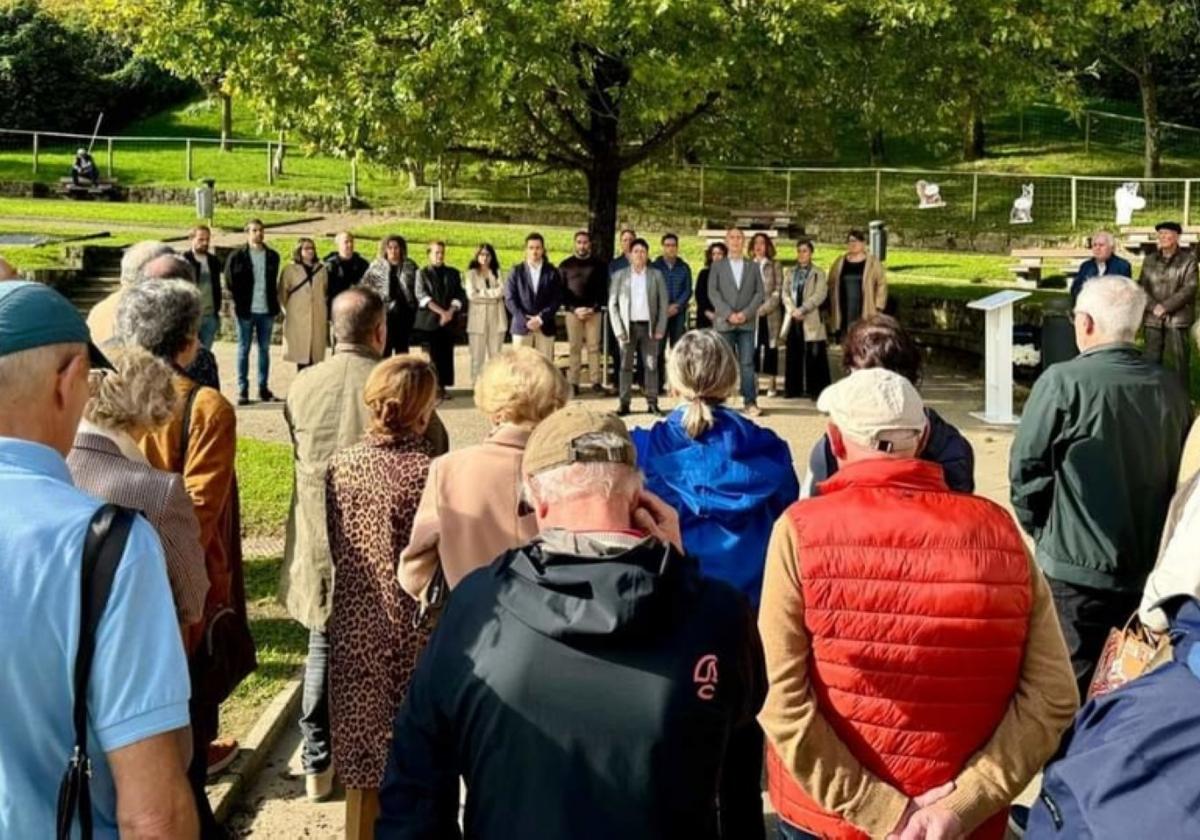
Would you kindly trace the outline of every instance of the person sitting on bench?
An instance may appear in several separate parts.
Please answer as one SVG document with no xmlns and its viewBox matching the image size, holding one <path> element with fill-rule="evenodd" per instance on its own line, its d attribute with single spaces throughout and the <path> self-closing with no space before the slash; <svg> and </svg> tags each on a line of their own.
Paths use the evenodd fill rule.
<svg viewBox="0 0 1200 840">
<path fill-rule="evenodd" d="M 93 186 L 99 183 L 100 177 L 99 171 L 88 150 L 79 147 L 71 168 L 71 176 L 74 186 Z"/>
</svg>

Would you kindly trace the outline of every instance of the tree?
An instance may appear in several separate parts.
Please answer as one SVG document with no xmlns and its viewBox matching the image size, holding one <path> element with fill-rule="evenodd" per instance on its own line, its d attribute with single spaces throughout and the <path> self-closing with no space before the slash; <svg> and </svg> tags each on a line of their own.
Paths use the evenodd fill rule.
<svg viewBox="0 0 1200 840">
<path fill-rule="evenodd" d="M 1134 79 L 1138 86 L 1144 123 L 1144 177 L 1151 178 L 1160 175 L 1162 150 L 1161 142 L 1160 92 L 1176 65 L 1187 58 L 1200 34 L 1200 0 L 1173 0 L 1167 3 L 1156 0 L 1088 0 L 1087 19 L 1094 24 L 1094 41 L 1102 58 Z"/>
<path fill-rule="evenodd" d="M 721 5 L 704 0 L 434 0 L 404 3 L 375 0 L 336 5 L 321 0 L 291 0 L 280 7 L 263 40 L 255 44 L 257 73 L 238 75 L 238 85 L 279 118 L 281 125 L 326 149 L 364 156 L 396 167 L 444 154 L 529 164 L 579 172 L 587 182 L 589 228 L 606 254 L 615 235 L 621 175 L 670 146 L 673 139 L 711 127 L 737 113 L 739 100 L 760 89 L 783 95 L 803 80 L 799 62 L 784 62 L 773 19 L 795 3 L 737 0 Z M 157 0 L 177 7 L 185 0 Z"/>
</svg>

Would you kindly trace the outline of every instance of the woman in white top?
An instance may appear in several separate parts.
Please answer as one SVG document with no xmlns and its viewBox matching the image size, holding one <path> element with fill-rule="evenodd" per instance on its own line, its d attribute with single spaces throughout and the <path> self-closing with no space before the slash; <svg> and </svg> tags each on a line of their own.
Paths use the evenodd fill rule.
<svg viewBox="0 0 1200 840">
<path fill-rule="evenodd" d="M 469 265 L 466 280 L 468 299 L 467 329 L 471 364 L 471 377 L 474 382 L 486 361 L 497 356 L 501 349 L 508 325 L 503 296 L 503 281 L 500 276 L 500 265 L 492 244 L 484 243 L 479 246 Z"/>
</svg>

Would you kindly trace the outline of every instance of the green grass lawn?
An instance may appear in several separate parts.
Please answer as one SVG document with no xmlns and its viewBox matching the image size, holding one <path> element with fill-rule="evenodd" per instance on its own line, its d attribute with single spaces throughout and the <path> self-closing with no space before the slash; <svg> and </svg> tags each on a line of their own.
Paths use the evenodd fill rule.
<svg viewBox="0 0 1200 840">
<path fill-rule="evenodd" d="M 17 229 L 25 229 L 22 225 L 24 219 L 106 224 L 137 225 L 148 228 L 159 227 L 176 228 L 186 230 L 198 221 L 192 205 L 172 205 L 44 199 L 0 198 L 0 220 L 7 219 Z M 255 211 L 217 207 L 214 223 L 217 227 L 240 229 L 250 215 L 258 216 L 266 224 L 277 224 L 301 218 L 304 214 L 280 211 Z"/>
<path fill-rule="evenodd" d="M 239 486 L 243 533 L 253 536 L 282 536 L 291 496 L 293 460 L 291 448 L 285 444 L 261 441 L 243 437 L 239 438 L 236 464 Z"/>
</svg>

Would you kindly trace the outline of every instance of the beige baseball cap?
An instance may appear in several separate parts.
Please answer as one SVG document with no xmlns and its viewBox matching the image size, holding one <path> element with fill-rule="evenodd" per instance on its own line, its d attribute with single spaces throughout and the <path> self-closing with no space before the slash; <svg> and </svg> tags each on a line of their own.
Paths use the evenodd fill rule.
<svg viewBox="0 0 1200 840">
<path fill-rule="evenodd" d="M 577 402 L 569 404 L 543 420 L 530 435 L 525 448 L 522 463 L 522 470 L 526 477 L 569 464 L 583 462 L 622 463 L 636 468 L 636 451 L 626 426 L 615 414 L 592 410 L 585 404 Z M 609 446 L 593 438 L 601 435 L 610 435 L 621 440 Z"/>
<path fill-rule="evenodd" d="M 871 368 L 856 371 L 822 391 L 817 402 L 817 409 L 827 415 L 846 437 L 857 443 L 890 452 L 894 446 L 919 436 L 924 432 L 927 422 L 922 399 L 914 386 L 904 376 L 882 368 Z"/>
</svg>

